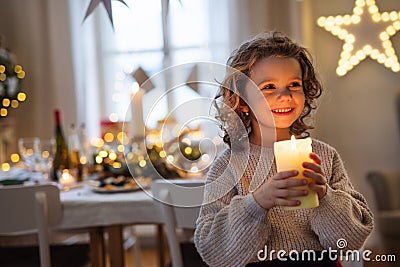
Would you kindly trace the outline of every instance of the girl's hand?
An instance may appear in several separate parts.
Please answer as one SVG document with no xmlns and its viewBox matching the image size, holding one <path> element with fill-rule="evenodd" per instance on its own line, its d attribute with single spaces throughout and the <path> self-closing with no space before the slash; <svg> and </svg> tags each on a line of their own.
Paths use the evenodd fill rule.
<svg viewBox="0 0 400 267">
<path fill-rule="evenodd" d="M 318 195 L 319 199 L 321 199 L 326 195 L 327 189 L 327 180 L 323 172 L 320 163 L 321 165 L 321 160 L 318 155 L 314 153 L 310 153 L 310 157 L 314 162 L 315 163 L 308 162 L 304 162 L 302 165 L 306 170 L 303 171 L 303 175 L 308 178 L 310 178 L 314 180 L 315 181 L 309 184 L 309 188 L 315 191 Z"/>
<path fill-rule="evenodd" d="M 291 197 L 304 196 L 308 194 L 308 190 L 303 190 L 292 188 L 299 186 L 308 184 L 306 179 L 289 179 L 296 176 L 299 173 L 296 171 L 284 171 L 277 174 L 270 179 L 268 179 L 260 186 L 253 192 L 253 196 L 256 201 L 259 205 L 265 209 L 269 209 L 276 206 L 297 206 L 301 204 L 299 200 L 289 200 L 285 198 Z"/>
</svg>

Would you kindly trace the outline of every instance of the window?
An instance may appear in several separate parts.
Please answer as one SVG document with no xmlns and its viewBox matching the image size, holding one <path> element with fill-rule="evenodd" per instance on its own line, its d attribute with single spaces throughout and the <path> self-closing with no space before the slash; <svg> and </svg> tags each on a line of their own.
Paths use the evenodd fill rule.
<svg viewBox="0 0 400 267">
<path fill-rule="evenodd" d="M 183 86 L 175 93 L 158 101 L 156 106 L 152 105 L 166 92 L 166 79 L 159 73 L 167 67 L 195 61 L 209 61 L 223 64 L 228 56 L 228 21 L 227 11 L 228 0 L 219 1 L 195 0 L 125 0 L 129 8 L 118 1 L 112 1 L 114 24 L 114 31 L 108 29 L 110 23 L 103 6 L 99 5 L 91 16 L 83 23 L 88 25 L 76 24 L 75 27 L 86 27 L 89 32 L 90 26 L 92 31 L 91 44 L 96 46 L 97 55 L 101 55 L 102 60 L 95 60 L 91 67 L 98 68 L 97 75 L 98 82 L 94 82 L 91 86 L 86 79 L 96 79 L 96 77 L 81 77 L 86 85 L 82 90 L 88 91 L 90 86 L 93 88 L 90 94 L 86 93 L 86 106 L 94 105 L 92 95 L 98 103 L 97 108 L 93 108 L 93 112 L 87 109 L 85 113 L 98 114 L 99 119 L 111 119 L 117 121 L 128 121 L 132 118 L 129 110 L 130 94 L 137 89 L 137 85 L 131 75 L 139 67 L 143 68 L 150 77 L 156 74 L 156 78 L 151 82 L 156 86 L 143 97 L 144 118 L 150 115 L 145 125 L 151 128 L 155 126 L 158 120 L 163 119 L 173 107 L 187 101 L 200 96 L 187 86 Z M 186 73 L 180 72 L 167 79 L 185 80 L 190 71 L 189 65 Z M 166 25 L 163 21 L 166 17 L 162 7 L 162 1 L 169 2 L 168 9 L 168 22 L 167 27 L 163 29 Z M 76 1 L 70 0 L 71 12 L 77 12 L 82 14 L 82 4 L 78 7 Z M 92 122 L 87 122 L 88 127 L 93 127 L 87 131 L 92 133 L 99 130 Z M 75 33 L 76 38 L 89 38 L 80 30 Z M 208 96 L 214 96 L 213 88 L 206 88 L 204 94 Z M 94 90 L 98 90 L 99 96 L 93 96 Z M 93 120 L 93 116 L 86 116 L 87 121 Z M 85 53 L 81 52 L 79 57 L 88 57 Z M 79 44 L 75 44 L 75 51 L 79 50 Z M 210 21 L 219 21 L 213 25 Z M 75 64 L 76 68 L 83 68 Z M 163 33 L 167 33 L 164 39 Z"/>
</svg>

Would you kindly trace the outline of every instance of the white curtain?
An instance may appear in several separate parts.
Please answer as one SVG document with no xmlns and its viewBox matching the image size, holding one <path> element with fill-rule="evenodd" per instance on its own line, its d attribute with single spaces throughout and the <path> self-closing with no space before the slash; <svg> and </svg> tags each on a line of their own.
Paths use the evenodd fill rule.
<svg viewBox="0 0 400 267">
<path fill-rule="evenodd" d="M 89 1 L 83 1 L 69 0 L 71 23 L 71 34 L 72 52 L 75 83 L 77 114 L 77 124 L 84 123 L 89 137 L 96 137 L 100 136 L 100 123 L 101 119 L 105 114 L 105 101 L 104 93 L 105 91 L 103 79 L 102 44 L 99 33 L 101 31 L 110 30 L 111 26 L 106 25 L 102 28 L 100 24 L 106 15 L 104 8 L 101 4 L 85 21 L 83 21 Z"/>
</svg>

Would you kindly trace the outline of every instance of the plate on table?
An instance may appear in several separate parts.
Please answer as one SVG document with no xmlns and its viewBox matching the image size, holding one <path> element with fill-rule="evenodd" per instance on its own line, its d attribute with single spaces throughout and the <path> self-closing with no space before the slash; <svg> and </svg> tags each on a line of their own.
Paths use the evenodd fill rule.
<svg viewBox="0 0 400 267">
<path fill-rule="evenodd" d="M 131 192 L 139 190 L 143 188 L 147 188 L 150 186 L 152 179 L 150 178 L 139 177 L 135 179 L 131 177 L 120 176 L 116 177 L 110 177 L 102 180 L 90 181 L 89 185 L 92 191 L 98 193 L 118 193 Z"/>
<path fill-rule="evenodd" d="M 11 167 L 8 171 L 4 171 L 0 169 L 0 186 L 21 185 L 22 185 L 29 180 L 30 180 L 31 176 L 32 176 L 30 172 L 23 168 L 15 167 Z"/>
<path fill-rule="evenodd" d="M 27 179 L 22 180 L 18 179 L 3 179 L 5 180 L 0 180 L 0 186 L 4 186 L 17 185 L 22 185 L 27 181 L 29 180 Z"/>
</svg>

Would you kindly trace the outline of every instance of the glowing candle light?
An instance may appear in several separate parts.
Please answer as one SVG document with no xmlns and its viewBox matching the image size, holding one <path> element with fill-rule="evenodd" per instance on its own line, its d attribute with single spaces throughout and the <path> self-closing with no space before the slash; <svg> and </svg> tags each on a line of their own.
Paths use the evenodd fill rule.
<svg viewBox="0 0 400 267">
<path fill-rule="evenodd" d="M 312 142 L 311 138 L 308 138 L 296 140 L 293 134 L 291 140 L 280 141 L 274 143 L 274 150 L 277 168 L 278 172 L 293 170 L 297 170 L 299 174 L 293 178 L 300 179 L 306 179 L 309 183 L 314 180 L 310 178 L 303 177 L 302 173 L 304 169 L 302 166 L 303 162 L 312 162 L 309 155 L 312 151 L 311 143 Z M 303 185 L 295 188 L 309 191 L 307 196 L 294 197 L 289 199 L 295 199 L 301 201 L 301 205 L 293 207 L 285 207 L 286 210 L 291 210 L 296 209 L 317 207 L 319 205 L 319 201 L 317 193 L 309 188 L 308 185 Z"/>
<path fill-rule="evenodd" d="M 75 179 L 73 175 L 68 171 L 70 170 L 64 169 L 60 178 L 59 181 L 63 186 L 70 186 L 74 184 L 75 183 Z"/>
</svg>

